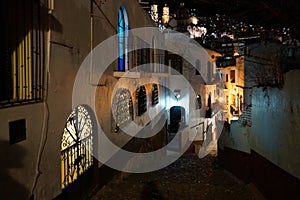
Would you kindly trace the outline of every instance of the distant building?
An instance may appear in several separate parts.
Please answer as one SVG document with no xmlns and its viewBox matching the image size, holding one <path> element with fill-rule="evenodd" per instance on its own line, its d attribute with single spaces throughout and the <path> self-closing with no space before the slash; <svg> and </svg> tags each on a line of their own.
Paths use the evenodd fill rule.
<svg viewBox="0 0 300 200">
<path fill-rule="evenodd" d="M 295 110 L 299 107 L 299 74 L 299 52 L 292 58 L 288 56 L 288 46 L 272 42 L 247 45 L 245 53 L 243 57 L 244 61 L 244 87 L 239 86 L 237 91 L 243 88 L 243 111 L 238 120 L 231 120 L 230 128 L 224 130 L 218 142 L 219 150 L 218 152 L 222 161 L 223 166 L 245 181 L 254 183 L 266 198 L 272 199 L 283 198 L 290 198 L 299 195 L 300 175 L 300 165 L 299 148 L 299 112 Z"/>
<path fill-rule="evenodd" d="M 239 57 L 231 56 L 221 56 L 216 58 L 217 68 L 221 71 L 221 75 L 224 85 L 224 91 L 223 89 L 225 99 L 221 99 L 226 106 L 224 110 L 226 121 L 231 122 L 231 120 L 237 120 L 241 114 L 244 108 L 244 56 L 237 56 Z"/>
</svg>

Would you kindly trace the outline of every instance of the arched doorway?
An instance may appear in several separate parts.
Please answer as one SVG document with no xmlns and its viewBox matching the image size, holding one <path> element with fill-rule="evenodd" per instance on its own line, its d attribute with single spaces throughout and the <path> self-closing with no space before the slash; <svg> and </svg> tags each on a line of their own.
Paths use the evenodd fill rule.
<svg viewBox="0 0 300 200">
<path fill-rule="evenodd" d="M 197 94 L 195 102 L 195 107 L 196 111 L 197 109 L 201 109 L 202 108 L 202 104 L 201 95 Z"/>
<path fill-rule="evenodd" d="M 91 177 L 92 171 L 95 161 L 93 157 L 94 139 L 95 134 L 96 130 L 96 124 L 95 117 L 92 110 L 88 106 L 84 105 L 80 105 L 72 111 L 67 120 L 65 126 L 63 133 L 61 144 L 61 188 L 68 196 L 72 194 L 72 196 L 76 194 L 80 196 L 84 195 L 84 191 L 89 187 L 93 180 Z M 78 187 L 83 187 L 80 185 L 85 185 L 88 187 L 78 189 Z M 81 181 L 86 184 L 77 184 Z M 89 178 L 83 176 L 90 174 Z M 76 192 L 80 191 L 79 194 Z"/>
<path fill-rule="evenodd" d="M 171 150 L 176 151 L 180 151 L 181 149 L 181 131 L 185 126 L 185 108 L 180 106 L 174 106 L 170 108 L 170 117 L 169 122 L 170 122 L 167 135 L 167 141 L 168 143 L 175 139 L 171 146 L 170 143 L 168 149 Z M 178 133 L 179 135 L 179 137 L 175 138 L 175 137 Z"/>
<path fill-rule="evenodd" d="M 180 127 L 185 125 L 185 109 L 183 107 L 179 106 L 174 106 L 170 108 L 170 132 L 175 133 L 179 130 Z"/>
</svg>

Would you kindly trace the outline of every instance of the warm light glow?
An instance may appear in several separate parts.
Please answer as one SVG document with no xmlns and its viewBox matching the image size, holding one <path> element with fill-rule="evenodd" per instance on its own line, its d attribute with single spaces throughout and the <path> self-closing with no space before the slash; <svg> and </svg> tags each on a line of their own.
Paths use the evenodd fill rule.
<svg viewBox="0 0 300 200">
<path fill-rule="evenodd" d="M 222 97 L 220 97 L 218 98 L 219 102 L 224 102 L 224 98 Z"/>
<path fill-rule="evenodd" d="M 198 23 L 198 19 L 194 16 L 191 16 L 190 19 L 189 19 L 192 24 L 196 25 Z"/>
<path fill-rule="evenodd" d="M 235 116 L 230 119 L 234 121 L 235 121 L 239 119 L 239 117 Z"/>
<path fill-rule="evenodd" d="M 196 38 L 201 37 L 206 35 L 207 31 L 208 30 L 204 27 L 194 26 L 188 26 L 187 29 L 188 30 L 190 34 L 190 38 Z"/>
<path fill-rule="evenodd" d="M 158 5 L 155 5 L 155 4 L 151 6 L 151 11 L 157 13 L 158 11 Z"/>
<path fill-rule="evenodd" d="M 165 6 L 164 8 L 163 6 L 163 15 L 168 15 L 169 17 L 169 7 Z"/>
<path fill-rule="evenodd" d="M 169 21 L 170 17 L 165 15 L 163 15 L 162 18 L 162 22 L 163 24 L 167 24 Z"/>
<path fill-rule="evenodd" d="M 32 98 L 33 91 L 32 82 L 32 62 L 31 50 L 32 46 L 31 35 L 32 35 L 31 31 L 28 31 L 28 32 L 24 37 L 17 47 L 13 52 L 11 56 L 12 64 L 13 65 L 12 70 L 13 74 L 18 76 L 13 76 L 13 99 L 17 99 L 21 100 L 30 99 Z M 24 74 L 29 74 L 25 78 Z M 14 77 L 18 77 L 18 79 L 16 78 Z"/>
<path fill-rule="evenodd" d="M 165 24 L 167 24 L 168 23 L 170 19 L 169 12 L 169 7 L 166 6 L 164 7 L 163 8 L 162 23 Z"/>
</svg>

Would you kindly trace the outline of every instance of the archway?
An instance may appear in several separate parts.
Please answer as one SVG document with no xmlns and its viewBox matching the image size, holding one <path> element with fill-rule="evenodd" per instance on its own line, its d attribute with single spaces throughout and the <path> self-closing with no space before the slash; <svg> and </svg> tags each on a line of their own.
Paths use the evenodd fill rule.
<svg viewBox="0 0 300 200">
<path fill-rule="evenodd" d="M 180 128 L 182 128 L 182 126 L 185 126 L 185 108 L 184 108 L 180 106 L 174 106 L 170 108 L 170 129 L 169 129 L 171 133 L 177 133 Z"/>
<path fill-rule="evenodd" d="M 92 154 L 93 150 L 93 141 L 96 130 L 96 124 L 95 118 L 92 111 L 88 106 L 84 105 L 80 105 L 72 111 L 67 120 L 63 133 L 61 144 L 61 188 L 65 189 L 74 183 L 90 169 L 91 169 L 94 163 L 94 159 Z"/>
<path fill-rule="evenodd" d="M 169 122 L 170 122 L 167 135 L 167 142 L 169 143 L 173 140 L 175 141 L 171 144 L 169 144 L 168 150 L 181 152 L 180 151 L 181 149 L 181 142 L 182 144 L 181 137 L 181 131 L 185 126 L 185 108 L 180 106 L 174 106 L 170 108 L 170 115 Z M 175 137 L 178 133 L 179 135 L 179 137 Z"/>
</svg>

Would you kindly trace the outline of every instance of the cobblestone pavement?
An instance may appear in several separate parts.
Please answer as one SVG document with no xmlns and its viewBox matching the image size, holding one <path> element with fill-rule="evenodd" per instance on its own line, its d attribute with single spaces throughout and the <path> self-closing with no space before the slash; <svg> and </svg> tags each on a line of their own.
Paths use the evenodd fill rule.
<svg viewBox="0 0 300 200">
<path fill-rule="evenodd" d="M 91 198 L 93 200 L 121 200 L 161 200 L 186 199 L 190 200 L 195 199 L 199 200 L 208 199 L 224 200 L 225 199 L 232 200 L 236 199 L 241 200 L 249 200 L 264 199 L 251 184 L 247 185 L 242 182 L 226 171 L 218 166 L 217 161 L 217 157 L 210 155 L 200 159 L 194 154 L 186 154 L 171 165 L 163 169 L 152 172 L 140 174 L 134 174 L 122 173 L 113 178 L 110 182 L 95 193 Z"/>
</svg>

